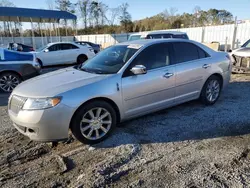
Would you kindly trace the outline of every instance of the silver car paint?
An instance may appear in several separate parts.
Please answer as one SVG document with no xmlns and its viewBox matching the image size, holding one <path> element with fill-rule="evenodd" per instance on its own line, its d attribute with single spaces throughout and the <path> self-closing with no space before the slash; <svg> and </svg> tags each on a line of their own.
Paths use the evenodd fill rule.
<svg viewBox="0 0 250 188">
<path fill-rule="evenodd" d="M 19 131 L 28 136 L 33 140 L 48 141 L 63 139 L 68 137 L 69 126 L 72 118 L 77 109 L 87 101 L 101 98 L 111 101 L 117 108 L 116 110 L 120 117 L 120 122 L 125 120 L 152 112 L 187 101 L 198 98 L 202 88 L 208 77 L 214 74 L 218 74 L 222 76 L 224 81 L 223 86 L 227 85 L 230 79 L 231 70 L 230 61 L 226 58 L 226 54 L 216 52 L 196 42 L 179 39 L 166 39 L 162 40 L 153 40 L 133 41 L 116 45 L 136 44 L 143 45 L 120 70 L 117 74 L 109 75 L 101 75 L 88 73 L 71 68 L 63 69 L 40 76 L 25 82 L 20 85 L 13 91 L 12 95 L 16 95 L 33 98 L 61 96 L 62 100 L 60 104 L 53 108 L 42 110 L 21 110 L 18 114 L 14 114 L 9 110 L 10 117 Z M 199 60 L 182 63 L 152 70 L 148 70 L 147 74 L 122 78 L 123 73 L 136 56 L 145 48 L 150 45 L 163 42 L 174 42 L 182 41 L 194 43 L 204 49 L 211 57 Z M 32 128 L 38 131 L 34 133 L 22 132 L 16 125 Z M 204 65 L 209 66 L 204 69 Z"/>
</svg>

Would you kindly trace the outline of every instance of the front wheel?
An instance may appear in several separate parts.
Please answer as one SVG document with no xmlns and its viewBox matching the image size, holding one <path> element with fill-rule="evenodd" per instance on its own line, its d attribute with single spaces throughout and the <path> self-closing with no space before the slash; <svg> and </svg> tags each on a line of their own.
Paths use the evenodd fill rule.
<svg viewBox="0 0 250 188">
<path fill-rule="evenodd" d="M 203 103 L 207 105 L 211 105 L 215 103 L 218 99 L 220 95 L 222 86 L 222 82 L 220 78 L 218 76 L 212 75 L 206 82 L 203 87 L 200 98 L 202 102 Z"/>
<path fill-rule="evenodd" d="M 12 92 L 15 87 L 19 84 L 21 83 L 21 79 L 20 76 L 14 73 L 10 72 L 5 72 L 7 73 L 0 74 L 0 91 L 2 91 L 8 93 Z"/>
<path fill-rule="evenodd" d="M 81 142 L 87 144 L 95 144 L 100 142 L 106 138 L 111 132 L 115 126 L 116 124 L 116 114 L 112 106 L 108 103 L 104 101 L 95 101 L 88 103 L 78 110 L 75 115 L 72 121 L 71 126 L 71 130 L 74 136 Z"/>
</svg>

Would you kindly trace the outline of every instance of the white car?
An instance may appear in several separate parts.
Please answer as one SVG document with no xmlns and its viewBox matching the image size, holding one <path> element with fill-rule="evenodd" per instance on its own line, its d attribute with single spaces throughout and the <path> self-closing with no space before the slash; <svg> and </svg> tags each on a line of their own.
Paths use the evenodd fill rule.
<svg viewBox="0 0 250 188">
<path fill-rule="evenodd" d="M 55 43 L 51 43 L 39 49 L 35 52 L 32 53 L 36 53 L 37 60 L 43 68 L 43 66 L 46 66 L 56 65 L 69 64 L 77 63 L 79 64 L 85 62 L 86 60 L 91 58 L 95 56 L 94 50 L 87 47 L 88 46 L 79 45 L 75 43 L 67 42 L 59 42 Z"/>
</svg>

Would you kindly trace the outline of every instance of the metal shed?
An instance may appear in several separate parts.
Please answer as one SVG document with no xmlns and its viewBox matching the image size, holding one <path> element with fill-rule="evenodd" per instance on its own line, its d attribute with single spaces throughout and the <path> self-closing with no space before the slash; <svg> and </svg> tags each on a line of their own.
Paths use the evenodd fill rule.
<svg viewBox="0 0 250 188">
<path fill-rule="evenodd" d="M 40 29 L 40 24 L 45 23 L 57 23 L 58 26 L 61 19 L 66 20 L 76 20 L 77 18 L 75 15 L 66 11 L 53 10 L 35 9 L 26 8 L 8 7 L 0 7 L 0 21 L 5 22 L 30 22 L 31 24 L 32 34 L 33 46 L 34 50 L 36 48 L 34 40 L 33 23 L 36 22 L 38 23 Z M 58 28 L 58 36 L 60 36 L 59 27 Z M 66 34 L 67 32 L 67 26 L 66 28 Z M 49 31 L 50 35 L 51 37 L 51 31 L 50 33 Z"/>
</svg>

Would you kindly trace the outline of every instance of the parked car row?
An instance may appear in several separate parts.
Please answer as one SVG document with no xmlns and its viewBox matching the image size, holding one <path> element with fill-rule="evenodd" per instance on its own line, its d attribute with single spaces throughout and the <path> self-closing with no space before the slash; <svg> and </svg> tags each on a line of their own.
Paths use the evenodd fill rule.
<svg viewBox="0 0 250 188">
<path fill-rule="evenodd" d="M 42 141 L 57 141 L 67 139 L 69 130 L 70 129 L 75 137 L 80 141 L 84 143 L 93 144 L 97 143 L 108 137 L 117 124 L 126 120 L 140 116 L 188 101 L 199 99 L 206 105 L 212 105 L 218 100 L 222 90 L 229 83 L 232 65 L 231 60 L 227 53 L 215 51 L 197 42 L 181 39 L 167 39 L 157 40 L 153 39 L 151 40 L 139 40 L 122 43 L 107 48 L 99 53 L 87 62 L 78 67 L 74 67 L 63 69 L 33 78 L 17 86 L 12 93 L 10 97 L 8 111 L 10 117 L 13 122 L 16 129 L 33 140 Z"/>
<path fill-rule="evenodd" d="M 0 91 L 10 92 L 22 81 L 37 75 L 42 67 L 58 65 L 62 65 L 81 64 L 87 60 L 91 58 L 100 51 L 100 46 L 95 46 L 96 51 L 88 44 L 84 42 L 77 42 L 79 43 L 71 42 L 59 42 L 55 43 L 51 43 L 47 45 L 42 47 L 34 52 L 32 47 L 18 43 L 9 43 L 8 48 L 9 50 L 5 49 L 1 49 L 0 70 Z"/>
</svg>

